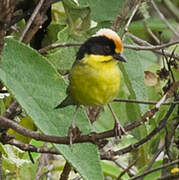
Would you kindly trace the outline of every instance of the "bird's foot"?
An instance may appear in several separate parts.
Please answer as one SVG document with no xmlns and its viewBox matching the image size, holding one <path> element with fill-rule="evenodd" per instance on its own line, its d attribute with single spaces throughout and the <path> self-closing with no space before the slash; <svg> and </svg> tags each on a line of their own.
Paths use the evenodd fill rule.
<svg viewBox="0 0 179 180">
<path fill-rule="evenodd" d="M 72 126 L 70 126 L 68 131 L 69 143 L 71 147 L 76 138 L 80 136 L 81 132 L 78 127 L 73 124 L 70 125 Z"/>
<path fill-rule="evenodd" d="M 114 132 L 115 130 L 115 137 L 117 141 L 120 141 L 122 136 L 123 135 L 127 135 L 127 133 L 124 128 L 120 123 L 119 121 L 115 121 Z"/>
</svg>

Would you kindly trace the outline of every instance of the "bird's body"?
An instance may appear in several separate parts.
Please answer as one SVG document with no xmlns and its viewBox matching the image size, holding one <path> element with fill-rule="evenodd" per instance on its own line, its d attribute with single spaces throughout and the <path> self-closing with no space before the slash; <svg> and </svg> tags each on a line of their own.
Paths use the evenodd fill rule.
<svg viewBox="0 0 179 180">
<path fill-rule="evenodd" d="M 76 59 L 73 65 L 69 75 L 69 85 L 67 89 L 67 97 L 55 108 L 61 108 L 65 107 L 69 105 L 77 105 L 94 106 L 94 107 L 98 106 L 102 106 L 108 103 L 113 100 L 116 96 L 119 90 L 120 82 L 120 74 L 118 66 L 118 61 L 125 61 L 125 57 L 121 53 L 123 48 L 121 40 L 117 34 L 113 31 L 109 29 L 102 29 L 95 35 L 88 39 L 80 48 L 77 54 Z"/>
<path fill-rule="evenodd" d="M 113 100 L 113 99 L 117 94 L 119 90 L 120 80 L 120 74 L 118 66 L 116 60 L 104 56 L 103 59 L 105 59 L 109 58 L 110 60 L 102 62 L 97 61 L 99 60 L 97 59 L 102 57 L 101 56 L 93 55 L 86 55 L 84 59 L 84 60 L 78 62 L 73 67 L 70 73 L 70 77 L 69 78 L 70 82 L 68 92 L 69 90 L 69 96 L 80 104 L 87 106 L 101 106 Z"/>
</svg>

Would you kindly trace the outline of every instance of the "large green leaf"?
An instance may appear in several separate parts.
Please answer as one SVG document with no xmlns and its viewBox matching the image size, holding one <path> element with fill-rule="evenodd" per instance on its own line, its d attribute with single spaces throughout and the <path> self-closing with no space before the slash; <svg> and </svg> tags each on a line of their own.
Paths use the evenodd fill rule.
<svg viewBox="0 0 179 180">
<path fill-rule="evenodd" d="M 85 1 L 86 3 L 87 1 L 91 9 L 91 15 L 93 20 L 98 22 L 107 21 L 113 21 L 114 19 L 120 11 L 120 10 L 123 6 L 124 2 L 123 0 L 99 0 L 95 1 L 91 0 L 85 0 Z M 80 0 L 80 1 L 84 1 L 84 0 Z"/>
<path fill-rule="evenodd" d="M 61 77 L 57 73 L 51 64 L 43 57 L 35 51 L 29 47 L 10 38 L 7 38 L 4 47 L 2 55 L 2 64 L 0 70 L 0 77 L 6 86 L 25 110 L 35 123 L 45 134 L 59 136 L 63 136 L 67 135 L 68 129 L 71 123 L 74 113 L 74 107 L 69 107 L 62 109 L 58 110 L 54 110 L 54 107 L 65 97 L 65 93 L 66 85 Z M 84 143 L 82 144 L 75 144 L 70 147 L 67 145 L 55 145 L 60 152 L 72 165 L 82 176 L 86 180 L 102 180 L 103 178 L 97 147 L 90 143 Z M 82 109 L 78 113 L 77 120 L 76 124 L 79 126 L 80 130 L 84 133 L 88 133 L 90 130 L 90 125 Z"/>
</svg>

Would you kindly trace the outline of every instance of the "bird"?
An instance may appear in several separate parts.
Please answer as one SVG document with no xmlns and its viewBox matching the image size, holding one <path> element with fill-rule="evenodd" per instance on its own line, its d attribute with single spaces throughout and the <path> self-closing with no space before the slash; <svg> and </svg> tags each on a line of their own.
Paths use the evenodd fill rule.
<svg viewBox="0 0 179 180">
<path fill-rule="evenodd" d="M 102 28 L 93 35 L 82 44 L 78 51 L 76 55 L 76 60 L 75 60 L 69 73 L 69 84 L 66 91 L 67 96 L 60 104 L 55 107 L 55 109 L 64 108 L 70 105 L 76 105 L 77 108 L 82 105 L 85 106 L 98 107 L 102 107 L 108 104 L 111 111 L 111 108 L 109 104 L 117 95 L 119 91 L 120 83 L 120 71 L 118 66 L 118 62 L 126 62 L 127 60 L 123 53 L 123 44 L 121 39 L 117 33 L 110 29 L 106 28 Z M 115 124 L 117 121 L 115 118 Z"/>
</svg>

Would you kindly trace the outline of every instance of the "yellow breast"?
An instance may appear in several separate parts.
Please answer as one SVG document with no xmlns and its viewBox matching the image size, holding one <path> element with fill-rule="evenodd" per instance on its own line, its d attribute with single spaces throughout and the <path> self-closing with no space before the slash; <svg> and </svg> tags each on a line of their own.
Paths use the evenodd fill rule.
<svg viewBox="0 0 179 180">
<path fill-rule="evenodd" d="M 72 69 L 70 75 L 69 93 L 70 97 L 76 101 L 80 104 L 90 106 L 101 106 L 108 103 L 113 100 L 116 96 L 119 90 L 120 80 L 120 74 L 119 69 L 117 63 L 117 61 L 113 59 L 112 60 L 110 56 L 92 55 L 88 55 L 81 61 L 75 64 Z"/>
</svg>

